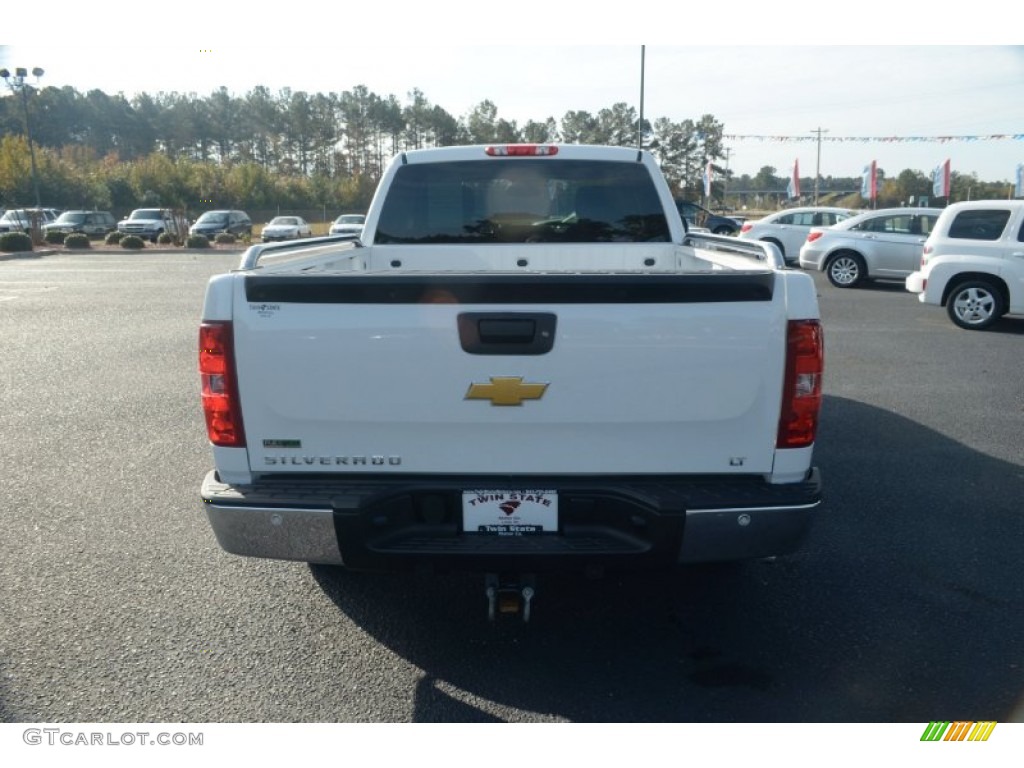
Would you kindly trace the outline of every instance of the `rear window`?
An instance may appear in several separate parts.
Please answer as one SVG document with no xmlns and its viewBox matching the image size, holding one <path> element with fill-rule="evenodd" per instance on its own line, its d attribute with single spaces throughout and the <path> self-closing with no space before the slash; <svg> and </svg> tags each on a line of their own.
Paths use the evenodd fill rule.
<svg viewBox="0 0 1024 768">
<path fill-rule="evenodd" d="M 197 219 L 196 223 L 222 223 L 228 220 L 228 212 L 205 212 Z"/>
<path fill-rule="evenodd" d="M 990 240 L 998 240 L 1002 235 L 1010 216 L 1010 210 L 968 210 L 957 214 L 950 226 L 948 237 L 955 239 Z"/>
<path fill-rule="evenodd" d="M 375 238 L 376 244 L 454 244 L 556 242 L 656 242 L 669 240 L 668 225 L 655 186 L 645 167 L 639 164 L 590 161 L 513 158 L 401 166 L 398 170 L 383 204 Z"/>
</svg>

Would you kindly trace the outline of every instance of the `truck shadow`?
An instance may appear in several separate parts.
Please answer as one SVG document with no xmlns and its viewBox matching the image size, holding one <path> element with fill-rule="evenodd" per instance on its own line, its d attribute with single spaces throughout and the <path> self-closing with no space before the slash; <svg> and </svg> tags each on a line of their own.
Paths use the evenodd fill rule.
<svg viewBox="0 0 1024 768">
<path fill-rule="evenodd" d="M 826 501 L 802 551 L 777 561 L 689 568 L 667 573 L 611 574 L 598 581 L 567 575 L 541 577 L 531 622 L 487 620 L 483 577 L 464 575 L 367 574 L 313 565 L 313 578 L 347 618 L 424 673 L 413 692 L 415 721 L 568 720 L 578 722 L 926 722 L 934 720 L 1021 720 L 1024 685 L 1024 586 L 1017 573 L 1024 527 L 1018 504 L 1024 495 L 1024 466 L 992 458 L 903 417 L 848 399 L 829 396 L 815 457 L 825 479 Z"/>
</svg>

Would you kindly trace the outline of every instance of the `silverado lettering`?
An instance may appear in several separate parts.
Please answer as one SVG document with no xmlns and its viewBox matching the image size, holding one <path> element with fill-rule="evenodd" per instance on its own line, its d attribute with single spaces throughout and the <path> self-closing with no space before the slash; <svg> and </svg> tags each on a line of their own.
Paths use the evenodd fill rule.
<svg viewBox="0 0 1024 768">
<path fill-rule="evenodd" d="M 363 466 L 367 465 L 380 466 L 386 465 L 397 466 L 401 464 L 401 457 L 397 456 L 306 456 L 299 457 L 295 456 L 264 456 L 264 464 L 269 466 L 278 465 L 308 465 L 317 464 L 325 466 Z"/>
</svg>

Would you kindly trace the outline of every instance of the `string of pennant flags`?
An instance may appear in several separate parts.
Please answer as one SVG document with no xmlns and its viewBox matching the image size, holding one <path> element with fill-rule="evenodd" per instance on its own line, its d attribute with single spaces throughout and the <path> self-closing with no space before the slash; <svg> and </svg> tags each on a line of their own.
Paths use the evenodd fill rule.
<svg viewBox="0 0 1024 768">
<path fill-rule="evenodd" d="M 1009 134 L 935 136 L 872 136 L 851 137 L 819 135 L 815 134 L 805 136 L 765 135 L 731 134 L 726 134 L 722 137 L 727 140 L 747 140 L 785 142 L 816 142 L 893 143 L 926 142 L 935 143 L 987 141 L 1007 140 L 1024 141 L 1024 133 Z"/>
</svg>

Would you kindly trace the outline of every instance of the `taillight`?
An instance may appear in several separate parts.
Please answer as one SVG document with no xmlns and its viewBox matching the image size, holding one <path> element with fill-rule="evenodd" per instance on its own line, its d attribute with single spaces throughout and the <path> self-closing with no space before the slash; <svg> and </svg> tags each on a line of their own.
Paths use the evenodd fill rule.
<svg viewBox="0 0 1024 768">
<path fill-rule="evenodd" d="M 245 440 L 237 385 L 233 346 L 233 331 L 231 322 L 201 323 L 199 335 L 199 368 L 201 376 L 201 396 L 209 440 L 215 445 L 226 447 L 245 447 Z"/>
<path fill-rule="evenodd" d="M 797 320 L 788 322 L 787 335 L 787 347 L 782 405 L 776 445 L 779 449 L 808 447 L 814 443 L 822 397 L 822 380 L 824 368 L 824 352 L 823 331 L 818 320 Z"/>
<path fill-rule="evenodd" d="M 558 154 L 558 147 L 551 145 L 523 144 L 511 144 L 507 145 L 493 145 L 485 147 L 485 153 L 490 156 L 552 156 Z"/>
<path fill-rule="evenodd" d="M 812 231 L 807 234 L 806 242 L 809 243 L 813 242 L 823 236 L 823 232 L 819 231 Z"/>
<path fill-rule="evenodd" d="M 749 222 L 744 222 L 741 226 L 740 232 L 746 232 L 750 231 L 753 227 L 753 224 Z"/>
</svg>

